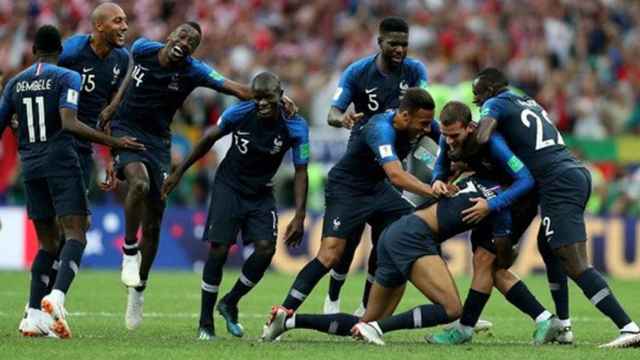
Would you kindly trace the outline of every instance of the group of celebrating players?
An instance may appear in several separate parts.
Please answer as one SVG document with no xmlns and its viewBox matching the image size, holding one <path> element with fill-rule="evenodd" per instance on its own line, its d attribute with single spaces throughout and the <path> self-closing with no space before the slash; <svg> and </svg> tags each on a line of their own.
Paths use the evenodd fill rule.
<svg viewBox="0 0 640 360">
<path fill-rule="evenodd" d="M 438 122 L 434 120 L 435 104 L 428 91 L 426 66 L 407 56 L 409 26 L 402 18 L 387 17 L 379 24 L 379 52 L 354 62 L 343 72 L 327 119 L 330 125 L 351 130 L 346 152 L 328 174 L 322 241 L 317 255 L 297 275 L 282 304 L 273 307 L 261 338 L 272 342 L 293 328 L 310 329 L 384 345 L 383 335 L 389 331 L 429 327 L 455 322 L 425 339 L 432 344 L 458 344 L 470 341 L 493 286 L 535 322 L 533 344 L 574 343 L 568 304 L 568 277 L 575 281 L 589 300 L 620 329 L 617 337 L 601 347 L 640 347 L 640 328 L 627 315 L 602 276 L 588 263 L 583 212 L 591 190 L 590 172 L 570 154 L 545 110 L 529 97 L 513 94 L 503 73 L 491 67 L 480 72 L 473 82 L 474 103 L 481 108 L 481 119 L 473 122 L 470 107 L 453 100 L 443 106 Z M 40 246 L 33 263 L 29 301 L 19 329 L 24 336 L 72 337 L 64 304 L 66 295 L 79 268 L 86 241 L 90 213 L 86 195 L 92 183 L 92 142 L 108 145 L 115 156 L 100 187 L 105 191 L 124 186 L 125 237 L 121 278 L 128 291 L 125 325 L 132 330 L 142 324 L 144 293 L 157 250 L 166 197 L 179 182 L 183 174 L 221 138 L 230 134 L 233 142 L 216 172 L 204 238 L 210 245 L 202 276 L 198 339 L 215 339 L 213 312 L 216 307 L 232 336 L 242 337 L 245 332 L 238 319 L 238 303 L 262 278 L 275 252 L 278 219 L 271 180 L 289 149 L 293 150 L 295 215 L 285 230 L 284 244 L 298 246 L 304 233 L 310 148 L 308 122 L 297 114 L 295 103 L 284 95 L 278 75 L 261 71 L 247 86 L 225 78 L 208 65 L 192 57 L 203 35 L 197 22 L 181 23 L 162 43 L 140 38 L 124 49 L 127 21 L 124 11 L 115 3 L 103 3 L 92 12 L 93 33 L 72 36 L 63 43 L 57 29 L 49 24 L 38 28 L 33 47 L 35 63 L 7 82 L 0 103 L 0 133 L 8 126 L 18 135 L 29 218 L 33 220 Z M 184 161 L 171 171 L 171 120 L 187 96 L 200 85 L 241 99 L 224 111 L 217 125 L 209 128 Z M 539 211 L 541 220 L 537 243 L 545 264 L 556 315 L 545 309 L 509 268 L 515 259 L 517 242 Z M 361 307 L 355 315 L 340 313 L 339 292 L 366 223 L 371 226 L 373 245 Z M 445 240 L 471 229 L 474 274 L 464 306 L 440 249 Z M 440 146 L 430 185 L 403 169 L 402 160 L 427 137 Z M 232 289 L 215 304 L 229 248 L 239 236 L 254 247 Z M 295 312 L 327 272 L 332 276 L 323 315 L 301 314 Z M 409 280 L 431 303 L 394 315 Z M 403 196 L 403 190 L 426 198 L 417 207 Z"/>
</svg>

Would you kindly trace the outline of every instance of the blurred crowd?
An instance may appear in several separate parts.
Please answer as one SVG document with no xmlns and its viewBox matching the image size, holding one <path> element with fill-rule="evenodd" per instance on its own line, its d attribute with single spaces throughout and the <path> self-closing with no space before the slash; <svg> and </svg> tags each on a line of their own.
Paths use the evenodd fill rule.
<svg viewBox="0 0 640 360">
<path fill-rule="evenodd" d="M 271 69 L 285 80 L 287 94 L 297 102 L 301 112 L 312 125 L 312 138 L 345 140 L 345 131 L 327 128 L 325 120 L 340 72 L 352 61 L 377 50 L 376 36 L 379 19 L 388 15 L 400 15 L 410 22 L 410 54 L 427 64 L 430 84 L 445 92 L 443 98 L 471 101 L 469 81 L 480 68 L 492 66 L 506 70 L 513 85 L 535 98 L 546 108 L 560 130 L 577 138 L 606 139 L 623 134 L 640 134 L 640 12 L 640 1 L 633 0 L 267 0 L 117 0 L 129 17 L 129 43 L 141 36 L 162 41 L 171 29 L 185 20 L 197 20 L 203 28 L 203 40 L 195 55 L 207 61 L 227 77 L 246 82 L 260 70 Z M 47 23 L 58 25 L 64 36 L 90 31 L 89 15 L 98 0 L 0 0 L 0 68 L 6 79 L 31 63 L 31 39 L 37 26 Z M 614 170 L 606 171 L 597 164 L 590 164 L 594 174 L 594 202 L 590 208 L 593 213 L 635 214 L 640 192 L 640 173 L 633 167 L 613 165 Z M 233 99 L 201 88 L 191 96 L 174 120 L 176 135 L 175 158 L 179 160 L 206 126 L 215 122 L 221 112 Z M 203 205 L 217 161 L 224 153 L 218 150 L 202 161 L 174 202 L 186 205 Z M 6 195 L 6 186 L 0 181 L 0 201 L 19 202 L 19 196 Z M 328 164 L 316 157 L 318 177 L 322 177 Z"/>
</svg>

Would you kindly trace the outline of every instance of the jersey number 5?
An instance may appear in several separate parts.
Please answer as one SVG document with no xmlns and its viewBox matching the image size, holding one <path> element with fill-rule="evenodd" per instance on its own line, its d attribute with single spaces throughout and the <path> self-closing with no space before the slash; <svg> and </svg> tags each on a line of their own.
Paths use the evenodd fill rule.
<svg viewBox="0 0 640 360">
<path fill-rule="evenodd" d="M 369 99 L 368 106 L 369 110 L 373 111 L 374 112 L 378 110 L 379 108 L 379 104 L 376 98 L 377 98 L 377 94 L 375 93 L 368 93 L 368 101 Z"/>
<path fill-rule="evenodd" d="M 560 133 L 556 130 L 548 116 L 547 112 L 542 109 L 542 115 L 547 123 L 548 122 L 557 134 L 557 142 L 553 139 L 543 139 L 544 125 L 540 116 L 530 109 L 526 109 L 521 112 L 521 122 L 528 128 L 532 127 L 529 118 L 534 118 L 536 125 L 536 139 L 535 152 L 544 148 L 558 144 L 564 145 L 563 139 Z"/>
<path fill-rule="evenodd" d="M 29 143 L 33 143 L 36 142 L 33 100 L 31 97 L 26 97 L 22 99 L 22 103 L 25 105 L 26 111 L 27 123 L 27 127 L 29 139 Z M 36 96 L 35 100 L 38 110 L 39 141 L 44 142 L 47 140 L 46 133 L 45 115 L 44 100 L 44 96 Z"/>
</svg>

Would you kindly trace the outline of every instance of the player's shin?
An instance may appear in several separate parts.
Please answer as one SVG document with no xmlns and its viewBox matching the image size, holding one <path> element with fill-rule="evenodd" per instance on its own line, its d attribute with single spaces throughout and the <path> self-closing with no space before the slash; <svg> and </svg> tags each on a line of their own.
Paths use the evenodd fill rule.
<svg viewBox="0 0 640 360">
<path fill-rule="evenodd" d="M 329 269 L 320 262 L 317 257 L 315 258 L 307 264 L 300 272 L 297 276 L 282 305 L 285 309 L 296 310 L 301 305 L 322 277 L 328 273 Z"/>
</svg>

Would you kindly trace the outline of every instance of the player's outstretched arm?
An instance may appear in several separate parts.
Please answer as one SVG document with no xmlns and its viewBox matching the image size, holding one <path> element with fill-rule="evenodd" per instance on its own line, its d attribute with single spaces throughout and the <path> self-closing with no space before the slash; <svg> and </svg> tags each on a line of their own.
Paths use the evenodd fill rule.
<svg viewBox="0 0 640 360">
<path fill-rule="evenodd" d="M 356 123 L 365 115 L 362 113 L 355 113 L 351 111 L 346 111 L 344 112 L 334 106 L 332 106 L 329 112 L 327 120 L 328 124 L 333 127 L 351 129 L 355 123 Z"/>
<path fill-rule="evenodd" d="M 241 100 L 249 100 L 253 98 L 253 91 L 249 85 L 239 83 L 229 79 L 224 79 L 224 82 L 222 86 L 217 90 L 225 94 L 232 95 L 236 97 Z"/>
<path fill-rule="evenodd" d="M 219 126 L 213 126 L 206 131 L 204 136 L 195 146 L 188 156 L 170 175 L 164 182 L 161 191 L 161 195 L 162 199 L 165 199 L 177 185 L 184 174 L 193 164 L 204 156 L 208 152 L 218 139 L 225 135 Z"/>
<path fill-rule="evenodd" d="M 67 130 L 80 138 L 93 142 L 98 143 L 118 149 L 145 150 L 145 148 L 143 144 L 136 142 L 136 139 L 131 137 L 122 137 L 116 138 L 95 130 L 81 122 L 77 118 L 75 110 L 65 107 L 60 107 L 60 113 L 63 129 Z"/>
<path fill-rule="evenodd" d="M 295 165 L 294 186 L 295 216 L 288 225 L 285 234 L 285 244 L 288 246 L 298 246 L 302 239 L 304 234 L 304 222 L 306 215 L 306 207 L 308 188 L 308 179 L 307 165 Z"/>
<path fill-rule="evenodd" d="M 407 172 L 402 168 L 402 163 L 398 160 L 393 160 L 383 164 L 383 168 L 391 183 L 395 186 L 418 195 L 428 197 L 438 197 L 430 186 L 424 183 L 411 174 Z"/>
</svg>

